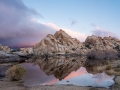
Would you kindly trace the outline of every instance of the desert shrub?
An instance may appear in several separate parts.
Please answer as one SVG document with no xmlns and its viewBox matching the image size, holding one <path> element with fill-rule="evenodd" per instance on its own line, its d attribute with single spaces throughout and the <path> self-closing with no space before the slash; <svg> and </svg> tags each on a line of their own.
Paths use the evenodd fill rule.
<svg viewBox="0 0 120 90">
<path fill-rule="evenodd" d="M 106 50 L 108 49 L 104 50 L 100 50 L 95 48 L 96 49 L 91 49 L 89 52 L 88 50 L 87 57 L 89 60 L 94 59 L 100 60 L 104 60 L 117 59 L 118 57 L 118 52 L 117 51 L 113 49 L 114 50 Z"/>
<path fill-rule="evenodd" d="M 106 70 L 108 70 L 112 69 L 112 65 L 110 64 L 109 63 L 106 67 Z"/>
<path fill-rule="evenodd" d="M 11 67 L 6 71 L 6 76 L 12 81 L 17 81 L 23 78 L 24 76 L 27 72 L 27 70 L 23 67 L 19 65 L 15 65 Z"/>
<path fill-rule="evenodd" d="M 115 71 L 113 70 L 115 69 L 111 69 L 109 70 L 108 70 L 105 72 L 109 75 L 116 75 Z"/>
<path fill-rule="evenodd" d="M 106 67 L 107 66 L 98 66 L 93 69 L 98 73 L 105 71 Z"/>
</svg>

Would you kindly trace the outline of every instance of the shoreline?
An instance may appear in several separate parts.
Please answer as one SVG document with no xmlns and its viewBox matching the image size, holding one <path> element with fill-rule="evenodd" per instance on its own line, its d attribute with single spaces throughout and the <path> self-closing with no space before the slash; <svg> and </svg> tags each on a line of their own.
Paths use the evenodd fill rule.
<svg viewBox="0 0 120 90">
<path fill-rule="evenodd" d="M 82 86 L 68 85 L 70 84 L 66 85 L 61 84 L 57 85 L 40 85 L 31 87 L 27 87 L 23 85 L 23 81 L 11 81 L 5 80 L 5 77 L 3 81 L 1 79 L 0 82 L 0 89 L 3 90 L 109 90 L 105 88 L 94 87 L 86 86 L 88 87 L 84 86 L 86 87 Z"/>
<path fill-rule="evenodd" d="M 0 80 L 0 90 L 120 90 L 120 82 L 119 85 L 118 85 L 115 80 L 115 83 L 115 84 L 111 86 L 110 87 L 109 89 L 101 87 L 97 87 L 87 86 L 78 86 L 70 84 L 65 84 L 67 85 L 62 84 L 54 85 L 40 85 L 29 87 L 23 85 L 24 80 L 23 82 L 23 80 L 17 81 L 9 81 L 6 77 L 1 79 Z M 114 80 L 118 77 L 117 75 L 114 79 Z"/>
</svg>

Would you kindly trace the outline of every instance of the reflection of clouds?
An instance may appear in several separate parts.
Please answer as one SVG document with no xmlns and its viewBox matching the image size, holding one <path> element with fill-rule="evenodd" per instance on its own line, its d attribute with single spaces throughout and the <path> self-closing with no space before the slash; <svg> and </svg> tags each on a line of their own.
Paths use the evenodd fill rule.
<svg viewBox="0 0 120 90">
<path fill-rule="evenodd" d="M 73 77 L 80 76 L 86 74 L 87 72 L 85 68 L 81 67 L 80 69 L 75 72 L 76 71 L 71 72 L 64 80 L 68 80 Z"/>
<path fill-rule="evenodd" d="M 31 64 L 29 63 L 25 63 L 21 65 L 24 66 L 27 70 L 27 75 L 22 79 L 25 80 L 24 85 L 31 86 L 40 84 L 48 82 L 56 78 L 53 77 L 55 76 L 49 75 L 51 76 L 47 76 L 42 70 L 40 70 L 39 66 L 36 65 L 35 67 L 31 62 Z"/>
<path fill-rule="evenodd" d="M 105 75 L 101 76 L 100 74 L 101 77 L 99 78 L 100 77 L 95 78 L 92 77 L 96 76 L 95 77 L 97 76 L 92 74 L 87 73 L 85 74 L 80 75 L 82 74 L 77 75 L 79 76 L 74 76 L 68 79 L 69 82 L 67 82 L 64 80 L 57 82 L 57 84 L 71 84 L 79 86 L 90 86 L 97 87 L 101 87 L 110 88 L 108 87 L 114 84 L 113 78 L 109 78 L 105 79 L 107 78 L 103 76 Z M 101 78 L 102 76 L 103 77 L 102 82 L 99 82 L 98 84 L 98 82 Z M 109 77 L 111 76 L 106 76 L 108 77 Z M 102 74 L 104 73 L 100 73 Z M 97 75 L 99 76 L 99 74 Z"/>
<path fill-rule="evenodd" d="M 100 74 L 96 74 L 92 77 L 95 78 L 97 83 L 100 83 L 106 80 L 109 80 L 114 78 L 114 76 L 109 76 L 105 73 L 98 73 Z"/>
<path fill-rule="evenodd" d="M 52 85 L 59 81 L 59 79 L 54 79 L 48 82 L 46 82 L 40 85 Z"/>
</svg>

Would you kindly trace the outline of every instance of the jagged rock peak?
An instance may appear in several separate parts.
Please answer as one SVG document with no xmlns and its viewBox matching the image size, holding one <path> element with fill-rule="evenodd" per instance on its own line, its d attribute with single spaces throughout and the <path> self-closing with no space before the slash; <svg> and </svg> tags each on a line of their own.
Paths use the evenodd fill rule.
<svg viewBox="0 0 120 90">
<path fill-rule="evenodd" d="M 36 54 L 42 53 L 46 51 L 49 51 L 50 53 L 54 53 L 53 52 L 65 54 L 66 52 L 69 53 L 73 53 L 74 51 L 75 50 L 76 50 L 81 47 L 82 43 L 78 40 L 75 38 L 73 38 L 66 33 L 66 32 L 61 29 L 54 34 L 55 35 L 48 34 L 45 38 L 41 40 L 42 41 L 34 46 L 34 50 Z M 46 49 L 48 50 L 45 50 Z"/>
<path fill-rule="evenodd" d="M 60 38 L 64 37 L 69 38 L 69 36 L 71 39 L 71 36 L 70 36 L 64 31 L 61 29 L 54 34 L 54 35 L 56 38 Z"/>
</svg>

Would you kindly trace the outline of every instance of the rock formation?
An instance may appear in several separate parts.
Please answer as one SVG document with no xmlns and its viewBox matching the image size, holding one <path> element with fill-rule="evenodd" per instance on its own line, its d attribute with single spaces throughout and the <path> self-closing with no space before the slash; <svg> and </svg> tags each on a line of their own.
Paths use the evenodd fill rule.
<svg viewBox="0 0 120 90">
<path fill-rule="evenodd" d="M 108 36 L 110 37 L 105 37 L 103 38 L 98 36 L 92 35 L 93 36 L 88 36 L 85 41 L 86 42 L 81 43 L 80 41 L 75 38 L 73 38 L 66 33 L 65 31 L 61 30 L 60 30 L 58 31 L 53 35 L 49 34 L 37 44 L 31 48 L 20 48 L 20 51 L 14 52 L 12 52 L 10 48 L 8 46 L 4 46 L 0 45 L 0 55 L 1 53 L 0 57 L 5 56 L 6 56 L 8 52 L 9 53 L 12 55 L 14 54 L 15 55 L 24 57 L 22 56 L 29 56 L 34 54 L 37 55 L 42 55 L 47 53 L 52 55 L 67 54 L 72 54 L 85 55 L 90 51 L 94 49 L 103 51 L 103 52 L 105 51 L 113 53 L 113 52 L 116 53 L 120 52 L 120 40 L 116 38 L 112 37 Z M 2 54 L 4 53 L 5 55 Z"/>
<path fill-rule="evenodd" d="M 20 48 L 20 52 L 26 54 L 24 55 L 29 55 L 34 54 L 33 48 L 32 47 L 30 48 Z"/>
<path fill-rule="evenodd" d="M 49 34 L 37 44 L 33 47 L 34 49 L 35 55 L 38 55 L 46 53 L 53 54 L 73 54 L 73 53 L 75 54 L 86 55 L 90 50 L 95 49 L 100 50 L 102 51 L 107 50 L 111 52 L 115 52 L 120 51 L 120 40 L 116 38 L 112 37 L 108 36 L 110 37 L 105 37 L 103 38 L 98 36 L 92 35 L 93 36 L 88 36 L 85 41 L 86 42 L 81 43 L 80 41 L 75 38 L 73 38 L 66 33 L 65 31 L 61 30 L 57 31 L 54 35 Z"/>
<path fill-rule="evenodd" d="M 14 51 L 14 50 L 13 51 L 8 46 L 2 46 L 2 45 L 0 45 L 0 63 L 9 63 L 9 62 L 24 62 L 25 60 L 29 58 L 27 55 L 28 55 L 28 53 L 31 54 L 32 50 L 31 49 L 25 49 L 25 50 L 24 49 L 20 51 Z M 28 53 L 25 52 L 25 50 L 28 51 Z M 24 50 L 24 52 L 23 51 Z M 31 51 L 31 52 L 30 52 Z"/>
<path fill-rule="evenodd" d="M 12 50 L 7 46 L 2 46 L 0 43 L 0 51 L 9 52 Z"/>
<path fill-rule="evenodd" d="M 103 50 L 110 49 L 114 49 L 118 47 L 118 50 L 120 45 L 120 40 L 116 38 L 112 37 L 108 36 L 110 37 L 104 37 L 104 38 L 97 36 L 91 35 L 93 36 L 88 36 L 86 40 L 85 41 L 85 46 L 90 49 L 95 48 Z"/>
<path fill-rule="evenodd" d="M 35 54 L 39 55 L 38 54 L 46 53 L 55 54 L 53 53 L 59 54 L 72 53 L 76 53 L 78 52 L 80 48 L 84 48 L 84 46 L 80 41 L 75 38 L 73 38 L 67 34 L 67 33 L 62 30 L 57 31 L 54 35 L 49 34 L 42 40 L 41 41 L 41 42 L 35 45 L 34 48 Z"/>
</svg>

